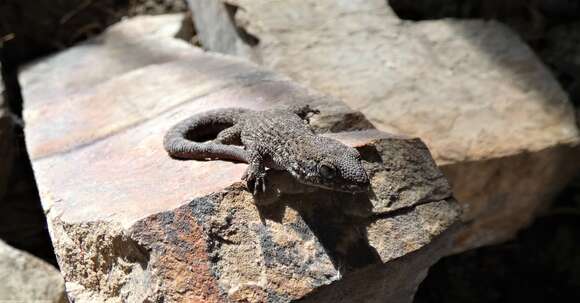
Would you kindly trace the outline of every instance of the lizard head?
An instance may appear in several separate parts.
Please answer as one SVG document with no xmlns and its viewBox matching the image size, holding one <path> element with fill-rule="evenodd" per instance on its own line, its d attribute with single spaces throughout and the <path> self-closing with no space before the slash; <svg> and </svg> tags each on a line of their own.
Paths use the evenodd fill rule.
<svg viewBox="0 0 580 303">
<path fill-rule="evenodd" d="M 368 190 L 369 184 L 369 179 L 365 170 L 362 164 L 359 152 L 354 148 L 347 146 L 336 140 L 326 137 L 318 136 L 312 143 L 312 147 L 308 149 L 311 152 L 300 155 L 298 161 L 302 169 L 295 169 L 291 172 L 296 176 L 298 181 L 310 185 L 332 190 L 348 192 L 363 192 Z"/>
</svg>

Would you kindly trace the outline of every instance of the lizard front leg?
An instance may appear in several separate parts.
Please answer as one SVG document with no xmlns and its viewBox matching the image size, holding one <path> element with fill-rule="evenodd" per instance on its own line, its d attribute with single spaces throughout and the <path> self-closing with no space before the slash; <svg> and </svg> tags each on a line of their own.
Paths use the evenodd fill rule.
<svg viewBox="0 0 580 303">
<path fill-rule="evenodd" d="M 266 191 L 265 177 L 266 173 L 263 157 L 257 152 L 255 151 L 250 153 L 249 160 L 249 165 L 242 178 L 242 180 L 246 181 L 247 187 L 256 196 L 260 188 L 262 192 Z"/>
<path fill-rule="evenodd" d="M 321 112 L 317 109 L 314 109 L 309 106 L 311 105 L 303 104 L 293 104 L 288 107 L 288 110 L 294 113 L 300 117 L 308 122 L 311 115 L 309 114 L 318 114 Z"/>
</svg>

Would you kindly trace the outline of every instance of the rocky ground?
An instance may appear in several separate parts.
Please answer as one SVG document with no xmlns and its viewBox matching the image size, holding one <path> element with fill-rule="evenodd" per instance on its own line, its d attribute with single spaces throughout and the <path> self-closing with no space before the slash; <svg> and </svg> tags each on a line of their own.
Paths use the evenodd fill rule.
<svg viewBox="0 0 580 303">
<path fill-rule="evenodd" d="M 185 1 L 122 1 L 60 1 L 58 6 L 30 1 L 0 1 L 0 54 L 4 92 L 0 102 L 0 159 L 8 159 L 0 164 L 0 238 L 12 247 L 0 242 L 1 271 L 24 281 L 38 276 L 37 288 L 18 290 L 18 283 L 4 285 L 0 299 L 62 301 L 63 283 L 56 270 L 55 248 L 70 295 L 78 300 L 121 297 L 137 301 L 135 294 L 157 283 L 148 297 L 193 298 L 219 302 L 218 289 L 227 290 L 230 300 L 292 300 L 309 293 L 306 301 L 335 300 L 338 288 L 348 288 L 356 300 L 408 300 L 430 266 L 444 255 L 449 255 L 430 268 L 416 295 L 415 302 L 468 302 L 563 301 L 566 296 L 580 299 L 580 225 L 580 179 L 570 182 L 579 167 L 578 132 L 580 121 L 580 29 L 580 7 L 571 1 L 455 1 L 451 0 L 338 2 L 318 1 L 284 2 L 286 9 L 268 9 L 269 1 L 229 1 L 225 6 L 199 6 L 200 1 L 190 0 L 194 15 L 117 27 L 99 39 L 18 71 L 18 67 L 40 55 L 61 50 L 100 33 L 125 16 L 184 11 Z M 321 131 L 342 132 L 376 127 L 385 131 L 423 137 L 438 165 L 454 185 L 454 194 L 464 209 L 460 224 L 456 224 L 454 201 L 446 200 L 429 210 L 419 207 L 425 184 L 440 189 L 442 183 L 413 184 L 374 182 L 379 191 L 370 209 L 386 216 L 365 227 L 352 223 L 350 210 L 336 212 L 334 221 L 316 225 L 322 219 L 311 214 L 329 210 L 301 208 L 301 202 L 287 201 L 299 211 L 280 217 L 277 208 L 255 213 L 239 202 L 249 199 L 235 187 L 226 189 L 226 197 L 203 196 L 215 202 L 217 209 L 201 209 L 160 194 L 143 208 L 130 207 L 131 200 L 153 199 L 136 190 L 133 178 L 99 160 L 83 168 L 81 159 L 95 159 L 112 149 L 123 151 L 130 137 L 116 136 L 127 129 L 138 137 L 154 133 L 166 124 L 165 109 L 174 102 L 194 112 L 199 104 L 218 104 L 223 97 L 252 108 L 273 97 L 269 83 L 282 83 L 274 89 L 299 98 L 313 98 L 284 78 L 216 57 L 203 57 L 174 36 L 213 51 L 239 56 L 265 66 L 328 95 L 315 97 L 330 113 L 313 122 Z M 147 175 L 170 170 L 167 163 L 146 160 L 158 151 L 147 141 L 134 151 L 142 161 L 131 161 L 131 167 Z M 381 150 L 383 158 L 393 157 L 392 150 L 383 150 L 385 136 L 340 135 L 347 142 Z M 264 286 L 264 280 L 253 280 L 252 269 L 235 264 L 243 259 L 245 264 L 257 261 L 267 281 L 292 279 L 292 286 Z M 98 183 L 106 173 L 119 175 L 119 185 L 104 196 L 87 185 Z M 195 268 L 202 276 L 175 280 L 175 273 L 205 257 L 211 266 Z M 361 251 L 349 248 L 360 242 L 376 254 L 370 267 L 355 260 Z M 405 194 L 386 207 L 379 202 L 395 187 Z M 28 153 L 25 147 L 21 117 L 23 91 L 26 114 Z M 306 275 L 298 260 L 308 259 L 317 275 Z M 42 206 L 29 159 L 33 158 L 40 182 Z M 236 167 L 218 166 L 210 169 L 226 175 L 236 173 Z M 254 227 L 219 224 L 240 217 Z M 93 71 L 88 77 L 74 77 L 74 69 L 80 66 Z M 399 226 L 388 241 L 379 235 L 392 224 Z M 342 243 L 324 233 L 330 229 L 349 238 Z M 96 103 L 106 106 L 108 114 L 86 110 Z M 133 83 L 164 90 L 126 90 Z M 217 191 L 216 184 L 201 184 L 203 194 Z M 246 247 L 237 242 L 260 237 L 260 243 Z M 325 204 L 320 194 L 299 199 Z M 220 244 L 209 244 L 207 252 L 197 246 L 207 238 Z M 256 231 L 263 214 L 271 223 Z M 196 64 L 187 72 L 179 68 L 190 60 Z M 320 14 L 341 24 L 320 23 Z M 179 233 L 183 228 L 195 231 L 189 239 Z M 394 171 L 386 163 L 377 176 Z M 171 99 L 155 93 L 171 89 Z M 281 256 L 281 248 L 293 247 L 292 253 Z M 362 112 L 347 110 L 339 99 Z M 197 226 L 187 213 L 196 210 Z M 386 281 L 412 281 L 407 283 L 382 285 Z M 399 216 L 399 206 L 413 210 Z M 111 92 L 127 97 L 125 101 L 115 99 Z M 225 186 L 229 178 L 213 180 Z M 174 77 L 146 77 L 155 73 Z M 366 228 L 365 236 L 359 239 L 357 233 Z M 52 229 L 54 249 L 47 230 Z M 177 227 L 173 218 L 186 222 Z M 83 152 L 74 151 L 80 141 Z M 302 24 L 292 19 L 300 14 Z M 100 203 L 103 197 L 115 203 Z M 85 201 L 80 209 L 75 201 Z M 378 57 L 384 64 L 374 64 Z"/>
</svg>

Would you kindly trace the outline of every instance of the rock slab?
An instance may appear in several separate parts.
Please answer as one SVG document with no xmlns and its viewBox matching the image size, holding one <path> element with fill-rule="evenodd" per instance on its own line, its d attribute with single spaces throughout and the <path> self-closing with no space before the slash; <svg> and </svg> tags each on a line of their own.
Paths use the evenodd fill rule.
<svg viewBox="0 0 580 303">
<path fill-rule="evenodd" d="M 579 132 L 574 120 L 574 112 L 563 90 L 530 49 L 507 27 L 497 22 L 470 20 L 445 20 L 414 22 L 400 20 L 384 0 L 361 1 L 301 0 L 288 1 L 250 0 L 214 1 L 188 0 L 202 45 L 210 50 L 236 55 L 268 67 L 287 75 L 298 82 L 339 98 L 355 109 L 362 111 L 376 127 L 384 131 L 421 137 L 429 147 L 436 161 L 454 184 L 454 194 L 465 208 L 463 219 L 467 224 L 457 237 L 456 247 L 457 251 L 506 240 L 531 221 L 536 213 L 543 208 L 580 167 Z"/>
<path fill-rule="evenodd" d="M 220 55 L 203 53 L 172 37 L 173 26 L 180 23 L 180 16 L 137 17 L 116 25 L 99 38 L 100 44 L 90 42 L 29 66 L 20 75 L 25 102 L 26 139 L 55 248 L 69 296 L 75 301 L 124 302 L 162 301 L 173 302 L 377 302 L 411 302 L 414 292 L 430 266 L 449 250 L 459 211 L 447 181 L 421 140 L 387 134 L 373 129 L 363 116 L 330 97 L 298 85 L 287 78 L 243 61 Z M 314 189 L 298 184 L 285 172 L 268 171 L 267 182 L 271 189 L 265 199 L 254 199 L 240 181 L 247 164 L 218 161 L 177 161 L 169 158 L 161 145 L 164 132 L 183 117 L 210 109 L 231 106 L 259 109 L 298 102 L 305 102 L 320 108 L 323 114 L 311 122 L 317 130 L 357 148 L 361 153 L 372 181 L 372 193 L 355 195 Z M 81 73 L 95 62 L 102 63 L 94 74 Z M 46 80 L 58 77 L 59 85 L 46 85 Z M 147 33 L 163 33 L 169 34 L 149 39 Z M 137 36 L 143 43 L 125 43 Z M 129 59 L 140 53 L 140 63 Z"/>
</svg>

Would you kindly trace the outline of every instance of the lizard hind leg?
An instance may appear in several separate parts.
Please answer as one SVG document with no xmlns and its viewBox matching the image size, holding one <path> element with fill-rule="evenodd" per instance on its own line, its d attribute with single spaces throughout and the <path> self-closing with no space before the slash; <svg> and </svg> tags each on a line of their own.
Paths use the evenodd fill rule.
<svg viewBox="0 0 580 303">
<path fill-rule="evenodd" d="M 242 178 L 242 180 L 246 181 L 247 187 L 254 195 L 257 195 L 259 191 L 266 192 L 266 186 L 265 179 L 266 171 L 263 157 L 259 153 L 255 152 L 250 155 L 249 165 Z"/>
<path fill-rule="evenodd" d="M 221 131 L 213 141 L 215 143 L 229 145 L 242 145 L 241 138 L 241 128 L 237 125 L 232 126 Z"/>
</svg>

